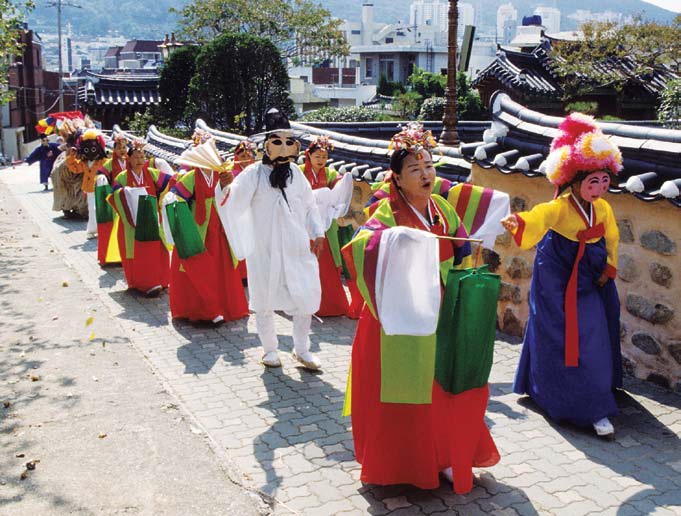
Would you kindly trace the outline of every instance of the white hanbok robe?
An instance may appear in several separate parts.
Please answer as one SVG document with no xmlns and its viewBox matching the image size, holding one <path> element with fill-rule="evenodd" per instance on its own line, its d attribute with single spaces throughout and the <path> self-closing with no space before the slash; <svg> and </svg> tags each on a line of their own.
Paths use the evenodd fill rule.
<svg viewBox="0 0 681 516">
<path fill-rule="evenodd" d="M 310 185 L 301 171 L 295 164 L 291 164 L 292 176 L 285 189 L 286 201 L 280 189 L 272 187 L 269 180 L 272 167 L 258 162 L 242 171 L 224 191 L 218 183 L 215 190 L 219 214 L 232 249 L 237 258 L 246 260 L 248 274 L 249 308 L 256 313 L 280 310 L 292 315 L 307 315 L 315 313 L 319 308 L 321 297 L 321 289 L 317 257 L 310 251 L 310 240 L 324 236 L 324 229 Z"/>
</svg>

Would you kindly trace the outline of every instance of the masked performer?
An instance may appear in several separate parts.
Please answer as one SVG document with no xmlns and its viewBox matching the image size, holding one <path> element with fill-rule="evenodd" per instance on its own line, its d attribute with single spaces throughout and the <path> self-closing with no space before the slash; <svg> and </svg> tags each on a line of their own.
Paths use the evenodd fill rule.
<svg viewBox="0 0 681 516">
<path fill-rule="evenodd" d="M 32 164 L 39 160 L 40 164 L 40 183 L 44 186 L 44 190 L 48 190 L 48 181 L 55 161 L 61 152 L 58 144 L 49 142 L 48 136 L 44 134 L 40 138 L 41 143 L 24 161 L 29 164 Z"/>
<path fill-rule="evenodd" d="M 175 245 L 172 255 L 169 295 L 172 318 L 183 318 L 195 321 L 211 321 L 216 324 L 226 320 L 236 320 L 248 316 L 248 306 L 237 264 L 227 240 L 215 206 L 215 189 L 220 179 L 218 171 L 195 168 L 181 175 L 163 200 L 164 220 L 173 220 L 168 228 L 172 233 Z M 183 244 L 189 241 L 188 235 L 197 233 L 199 237 L 194 248 Z M 223 172 L 227 176 L 231 176 L 231 172 Z"/>
<path fill-rule="evenodd" d="M 316 256 L 323 244 L 324 231 L 312 190 L 300 169 L 293 162 L 298 156 L 300 145 L 294 136 L 287 118 L 277 110 L 270 110 L 266 116 L 266 129 L 263 160 L 250 166 L 236 177 L 231 185 L 222 184 L 216 195 L 225 202 L 220 211 L 230 241 L 239 259 L 245 257 L 248 269 L 249 304 L 256 315 L 257 330 L 264 351 L 263 364 L 269 367 L 279 367 L 281 363 L 277 353 L 278 342 L 275 328 L 274 311 L 281 310 L 293 316 L 294 357 L 308 369 L 320 369 L 320 361 L 309 351 L 310 343 L 309 338 L 311 317 L 319 308 L 321 292 L 318 264 Z"/>
<path fill-rule="evenodd" d="M 555 420 L 564 420 L 583 426 L 593 425 L 598 436 L 613 437 L 614 429 L 608 418 L 618 413 L 613 390 L 622 383 L 619 313 L 619 300 L 614 280 L 616 276 L 619 234 L 612 208 L 601 196 L 607 192 L 611 180 L 622 168 L 621 152 L 600 131 L 590 116 L 572 113 L 559 127 L 560 133 L 554 140 L 546 162 L 548 179 L 556 186 L 556 197 L 550 202 L 538 204 L 531 210 L 506 217 L 502 222 L 523 250 L 537 246 L 529 298 L 530 311 L 514 387 L 516 394 L 527 394 Z"/>
<path fill-rule="evenodd" d="M 170 175 L 148 166 L 144 150 L 144 141 L 135 141 L 129 150 L 127 169 L 119 174 L 114 180 L 112 193 L 108 196 L 108 201 L 119 216 L 121 220 L 117 236 L 126 280 L 129 288 L 136 289 L 150 296 L 158 295 L 163 287 L 168 287 L 169 277 L 169 254 L 160 239 L 157 204 L 159 198 L 166 189 L 171 179 Z"/>
<path fill-rule="evenodd" d="M 438 487 L 440 471 L 451 480 L 457 493 L 467 493 L 472 487 L 472 467 L 493 466 L 500 458 L 483 419 L 489 392 L 485 377 L 481 387 L 468 389 L 454 396 L 435 381 L 435 358 L 441 289 L 451 268 L 460 265 L 471 249 L 466 239 L 467 233 L 453 207 L 442 197 L 432 193 L 435 173 L 430 150 L 435 143 L 430 133 L 412 124 L 393 138 L 394 151 L 390 160 L 392 186 L 390 196 L 380 201 L 372 216 L 342 251 L 365 302 L 353 343 L 349 386 L 344 413 L 351 413 L 356 460 L 362 465 L 361 481 L 373 484 L 411 484 L 427 490 Z"/>
<path fill-rule="evenodd" d="M 317 316 L 335 316 L 348 315 L 349 307 L 347 299 L 341 280 L 342 261 L 338 236 L 338 226 L 335 219 L 326 233 L 323 247 L 319 257 L 320 280 L 322 288 L 321 304 Z M 304 173 L 313 190 L 325 187 L 333 188 L 338 179 L 338 173 L 326 167 L 326 163 L 333 146 L 327 137 L 319 137 L 311 143 L 305 153 Z"/>
<path fill-rule="evenodd" d="M 103 165 L 106 160 L 106 149 L 104 139 L 100 132 L 95 129 L 87 129 L 78 139 L 76 143 L 77 154 L 67 157 L 67 165 L 72 172 L 78 174 L 82 174 L 82 191 L 87 195 L 88 211 L 88 220 L 86 232 L 87 238 L 91 239 L 97 237 L 97 228 L 95 198 L 95 185 L 97 173 Z"/>
<path fill-rule="evenodd" d="M 95 203 L 97 222 L 98 246 L 98 260 L 101 265 L 121 262 L 121 259 L 117 236 L 120 219 L 106 199 L 112 190 L 111 186 L 115 177 L 127 169 L 128 147 L 129 142 L 125 136 L 119 134 L 114 136 L 114 144 L 112 157 L 106 160 L 96 176 Z"/>
<path fill-rule="evenodd" d="M 75 145 L 79 137 L 85 129 L 86 120 L 78 118 L 65 120 L 58 126 L 59 135 L 65 141 L 60 147 L 63 151 L 57 158 L 54 164 L 51 175 L 53 187 L 53 211 L 62 211 L 65 218 L 72 218 L 77 217 L 84 218 L 88 217 L 88 210 L 87 199 L 81 190 L 82 182 L 82 177 L 72 172 L 67 165 L 67 156 L 76 155 Z"/>
</svg>

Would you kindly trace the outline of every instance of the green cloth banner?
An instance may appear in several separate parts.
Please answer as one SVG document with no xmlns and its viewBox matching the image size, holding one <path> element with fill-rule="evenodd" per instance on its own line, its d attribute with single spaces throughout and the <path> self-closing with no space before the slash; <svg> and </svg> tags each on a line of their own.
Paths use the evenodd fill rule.
<svg viewBox="0 0 681 516">
<path fill-rule="evenodd" d="M 113 221 L 113 209 L 107 201 L 107 197 L 111 192 L 111 186 L 107 184 L 108 185 L 96 186 L 95 191 L 96 220 L 99 224 Z"/>
<path fill-rule="evenodd" d="M 498 275 L 487 272 L 487 266 L 476 269 L 451 269 L 448 274 L 443 301 L 438 322 L 435 379 L 446 392 L 457 394 L 475 388 L 482 387 L 487 384 L 492 365 L 497 316 L 496 311 L 498 295 L 501 281 Z"/>
<path fill-rule="evenodd" d="M 187 203 L 178 201 L 170 204 L 166 206 L 166 213 L 168 221 L 178 255 L 182 259 L 186 259 L 199 254 L 206 250 L 205 246 L 197 225 Z"/>
<path fill-rule="evenodd" d="M 381 328 L 380 344 L 381 348 L 381 403 L 428 404 L 432 403 L 432 393 L 435 363 L 436 347 L 436 334 L 424 337 L 420 337 L 409 335 L 397 335 L 387 336 Z"/>
<path fill-rule="evenodd" d="M 147 195 L 139 197 L 138 212 L 137 212 L 135 232 L 135 240 L 143 242 L 148 241 L 158 241 L 160 240 L 157 210 L 157 200 L 155 196 Z"/>
</svg>

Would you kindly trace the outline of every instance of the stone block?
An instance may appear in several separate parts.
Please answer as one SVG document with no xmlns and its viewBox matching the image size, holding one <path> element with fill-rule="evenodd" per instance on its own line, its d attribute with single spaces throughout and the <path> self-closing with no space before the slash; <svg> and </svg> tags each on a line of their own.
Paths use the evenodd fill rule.
<svg viewBox="0 0 681 516">
<path fill-rule="evenodd" d="M 510 208 L 512 213 L 526 211 L 527 207 L 527 201 L 523 197 L 517 196 L 513 196 L 510 201 Z"/>
<path fill-rule="evenodd" d="M 654 337 L 649 334 L 645 332 L 636 332 L 631 336 L 631 341 L 633 345 L 645 353 L 651 355 L 659 356 L 661 352 L 661 347 L 658 341 Z"/>
<path fill-rule="evenodd" d="M 674 341 L 668 344 L 668 349 L 669 353 L 676 362 L 681 365 L 681 341 Z"/>
<path fill-rule="evenodd" d="M 655 324 L 664 324 L 671 320 L 674 316 L 674 310 L 671 308 L 661 303 L 656 303 L 642 296 L 634 294 L 628 294 L 626 300 L 626 308 L 629 313 L 635 316 Z"/>
<path fill-rule="evenodd" d="M 516 316 L 513 310 L 510 307 L 505 310 L 503 317 L 503 324 L 502 331 L 507 334 L 512 336 L 523 337 L 524 333 L 524 325 L 522 321 Z"/>
<path fill-rule="evenodd" d="M 642 247 L 656 252 L 663 255 L 676 255 L 676 243 L 665 234 L 657 230 L 651 230 L 653 231 L 648 231 L 642 234 L 640 239 Z"/>
<path fill-rule="evenodd" d="M 489 265 L 489 272 L 496 272 L 501 264 L 501 260 L 499 254 L 492 250 L 484 248 L 482 252 L 482 258 L 484 263 Z"/>
<path fill-rule="evenodd" d="M 511 283 L 501 281 L 501 283 L 498 300 L 503 301 L 511 301 L 515 304 L 519 304 L 522 302 L 521 291 L 520 287 Z"/>
<path fill-rule="evenodd" d="M 525 258 L 518 256 L 513 256 L 508 259 L 506 263 L 506 271 L 509 276 L 513 279 L 526 279 L 531 278 L 532 274 L 532 265 Z"/>
<path fill-rule="evenodd" d="M 627 219 L 617 220 L 617 225 L 619 230 L 620 238 L 620 243 L 633 243 L 634 241 L 633 226 L 630 220 Z"/>
<path fill-rule="evenodd" d="M 512 242 L 512 237 L 510 233 L 511 232 L 506 231 L 500 235 L 496 237 L 495 245 L 506 247 L 510 246 Z"/>
<path fill-rule="evenodd" d="M 670 268 L 664 265 L 654 262 L 650 264 L 649 269 L 650 276 L 653 282 L 659 285 L 669 288 L 672 282 L 673 274 Z"/>
<path fill-rule="evenodd" d="M 634 258 L 627 254 L 623 254 L 619 257 L 617 274 L 620 279 L 626 282 L 632 282 L 639 278 L 640 274 L 640 270 Z"/>
<path fill-rule="evenodd" d="M 646 379 L 648 381 L 666 389 L 670 389 L 670 384 L 668 379 L 660 374 L 656 373 L 650 373 Z"/>
</svg>

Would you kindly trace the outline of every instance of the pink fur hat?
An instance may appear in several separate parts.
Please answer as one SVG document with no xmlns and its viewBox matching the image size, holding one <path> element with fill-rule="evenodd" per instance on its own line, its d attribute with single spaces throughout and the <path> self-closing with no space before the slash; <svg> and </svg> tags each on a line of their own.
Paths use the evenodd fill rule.
<svg viewBox="0 0 681 516">
<path fill-rule="evenodd" d="M 551 151 L 546 160 L 546 174 L 549 181 L 556 186 L 557 190 L 561 190 L 571 184 L 580 172 L 593 172 L 602 170 L 607 171 L 614 175 L 618 174 L 622 168 L 622 157 L 618 148 L 600 130 L 592 117 L 579 113 L 571 113 L 559 126 L 560 133 L 553 141 L 551 145 Z"/>
</svg>

